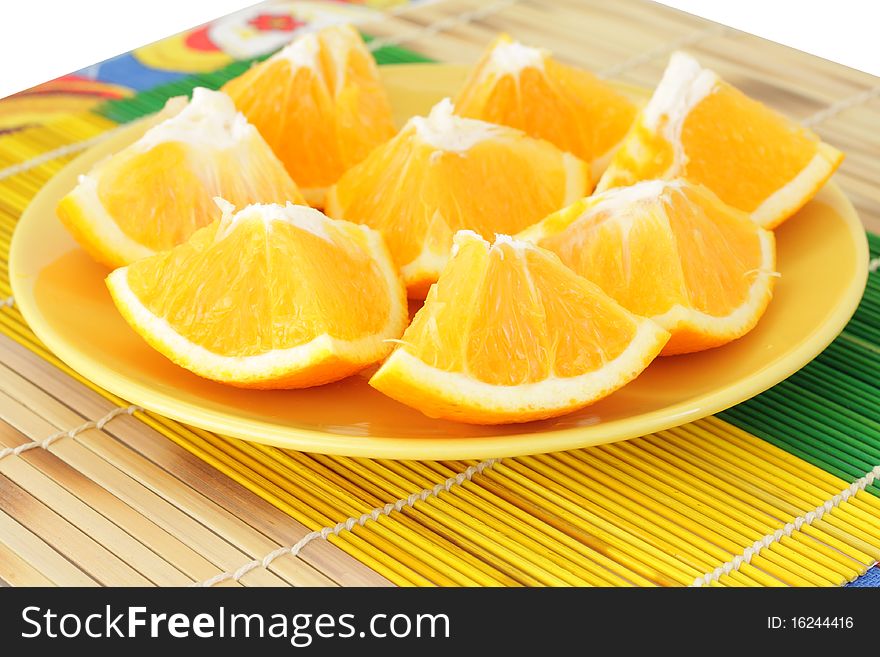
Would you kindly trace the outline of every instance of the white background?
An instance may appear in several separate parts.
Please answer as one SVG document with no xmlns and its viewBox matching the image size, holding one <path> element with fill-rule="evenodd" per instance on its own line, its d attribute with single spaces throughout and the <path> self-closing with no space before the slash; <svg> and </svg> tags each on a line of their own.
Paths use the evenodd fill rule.
<svg viewBox="0 0 880 657">
<path fill-rule="evenodd" d="M 255 3 L 243 0 L 0 0 L 0 98 L 10 94 L 210 20 Z M 875 0 L 677 0 L 663 3 L 710 19 L 880 76 L 880 4 Z"/>
</svg>

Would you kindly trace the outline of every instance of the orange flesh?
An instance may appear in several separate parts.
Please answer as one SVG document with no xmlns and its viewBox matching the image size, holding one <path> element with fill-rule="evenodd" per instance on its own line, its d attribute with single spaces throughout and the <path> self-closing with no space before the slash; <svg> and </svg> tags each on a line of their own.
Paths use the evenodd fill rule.
<svg viewBox="0 0 880 657">
<path fill-rule="evenodd" d="M 457 114 L 517 128 L 532 136 L 545 139 L 589 162 L 605 154 L 624 137 L 635 116 L 636 108 L 630 101 L 588 72 L 561 64 L 549 57 L 544 57 L 544 70 L 528 66 L 515 75 L 507 73 L 499 75 L 491 70 L 490 56 L 496 41 L 476 67 L 455 102 Z"/>
<path fill-rule="evenodd" d="M 553 255 L 533 249 L 521 251 L 504 243 L 489 250 L 481 241 L 471 240 L 461 246 L 458 255 L 450 261 L 437 284 L 432 287 L 425 304 L 403 336 L 404 349 L 427 364 L 446 371 L 464 373 L 484 383 L 512 386 L 542 381 L 552 376 L 571 377 L 597 370 L 620 354 L 631 342 L 637 327 L 633 318 L 593 284 L 574 274 Z"/>
<path fill-rule="evenodd" d="M 250 356 L 301 345 L 325 333 L 345 341 L 380 332 L 388 321 L 389 305 L 378 301 L 389 298 L 388 285 L 377 265 L 365 249 L 353 248 L 347 240 L 364 241 L 360 229 L 324 225 L 331 242 L 301 228 L 282 221 L 273 221 L 268 233 L 262 219 L 241 220 L 224 239 L 216 239 L 226 227 L 220 220 L 197 232 L 187 243 L 129 266 L 128 283 L 132 291 L 152 313 L 165 319 L 177 333 L 210 351 L 223 356 Z"/>
<path fill-rule="evenodd" d="M 548 143 L 517 136 L 480 142 L 465 153 L 438 151 L 420 141 L 411 126 L 344 175 L 335 188 L 337 217 L 366 224 L 382 232 L 396 263 L 402 266 L 414 260 L 426 248 L 440 254 L 448 253 L 454 232 L 460 229 L 471 229 L 490 239 L 497 233 L 515 233 L 563 205 L 566 192 L 566 173 L 559 151 Z"/>
<path fill-rule="evenodd" d="M 753 212 L 770 194 L 784 186 L 806 167 L 817 152 L 818 142 L 805 129 L 748 97 L 728 84 L 722 82 L 717 90 L 710 94 L 694 107 L 683 124 L 681 141 L 688 160 L 684 174 L 689 180 L 703 184 L 711 189 L 725 202 L 747 212 Z"/>
<path fill-rule="evenodd" d="M 628 137 L 628 144 L 616 152 L 602 185 L 603 189 L 634 184 L 639 181 L 660 178 L 683 177 L 692 182 L 705 185 L 727 204 L 749 213 L 753 212 L 771 195 L 788 184 L 807 166 L 818 151 L 819 142 L 812 133 L 721 81 L 715 89 L 692 108 L 682 124 L 680 140 L 686 161 L 675 169 L 673 146 L 663 135 L 667 118 L 662 116 L 656 130 L 648 130 L 639 120 Z"/>
<path fill-rule="evenodd" d="M 762 265 L 762 250 L 758 231 L 746 217 L 712 202 L 704 190 L 694 190 L 690 193 L 672 195 L 669 213 L 670 225 L 680 253 L 684 286 L 688 293 L 687 306 L 713 316 L 724 316 L 745 303 L 756 272 Z"/>
<path fill-rule="evenodd" d="M 223 89 L 233 100 L 236 106 L 261 133 L 297 183 L 304 188 L 322 188 L 333 184 L 345 170 L 362 160 L 374 147 L 390 138 L 395 133 L 389 101 L 379 79 L 374 61 L 356 32 L 350 28 L 331 28 L 318 33 L 320 47 L 317 70 L 299 66 L 294 72 L 288 59 L 269 59 L 225 84 Z M 344 77 L 339 77 L 338 66 L 344 71 Z"/>
<path fill-rule="evenodd" d="M 165 250 L 183 242 L 198 229 L 211 223 L 220 214 L 212 198 L 219 195 L 239 207 L 255 202 L 303 202 L 299 190 L 265 145 L 257 141 L 251 142 L 245 161 L 240 150 L 219 152 L 212 150 L 205 151 L 181 142 L 170 141 L 158 144 L 146 152 L 124 154 L 104 169 L 98 183 L 97 194 L 101 203 L 123 232 L 137 242 L 157 251 Z"/>
<path fill-rule="evenodd" d="M 688 186 L 681 190 L 667 189 L 660 199 L 634 203 L 612 215 L 601 211 L 579 220 L 580 211 L 571 213 L 568 226 L 540 240 L 540 245 L 553 251 L 576 272 L 598 284 L 602 289 L 632 312 L 647 317 L 661 315 L 677 304 L 718 317 L 727 315 L 746 301 L 753 279 L 749 272 L 754 272 L 762 266 L 762 253 L 758 227 L 744 215 L 719 203 L 703 188 Z M 555 230 L 560 224 L 547 221 L 548 230 Z"/>
<path fill-rule="evenodd" d="M 616 151 L 608 168 L 601 181 L 601 186 L 605 189 L 616 187 L 630 186 L 640 181 L 666 177 L 674 161 L 674 152 L 671 144 L 660 135 L 660 130 L 655 132 L 648 129 L 638 120 L 627 137 L 627 144 Z M 627 147 L 631 141 L 638 145 L 639 156 L 635 157 Z M 661 118 L 661 127 L 664 122 Z"/>
</svg>

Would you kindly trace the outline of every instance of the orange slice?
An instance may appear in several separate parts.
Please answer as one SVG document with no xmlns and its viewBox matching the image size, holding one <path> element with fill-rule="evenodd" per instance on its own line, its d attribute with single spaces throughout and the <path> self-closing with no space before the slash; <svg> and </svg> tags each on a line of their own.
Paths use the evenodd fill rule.
<svg viewBox="0 0 880 657">
<path fill-rule="evenodd" d="M 227 83 L 222 89 L 232 97 L 236 105 L 259 130 L 301 188 L 309 203 L 323 208 L 325 189 L 336 182 L 342 173 L 365 158 L 373 148 L 392 137 L 395 132 L 389 100 L 379 78 L 376 65 L 357 31 L 348 25 L 331 27 L 302 36 L 275 55 Z"/>
<path fill-rule="evenodd" d="M 747 213 L 762 227 L 775 228 L 810 200 L 840 164 L 843 155 L 810 131 L 745 95 L 685 54 L 676 52 L 671 58 L 661 82 L 598 185 L 597 191 L 632 184 L 640 180 L 681 177 L 708 187 L 726 203 Z"/>
<path fill-rule="evenodd" d="M 460 229 L 472 229 L 491 239 L 494 233 L 513 233 L 583 196 L 588 190 L 589 171 L 582 161 L 543 140 L 536 140 L 513 128 L 455 116 L 449 100 L 443 100 L 426 117 L 413 117 L 395 138 L 374 150 L 365 161 L 349 170 L 328 194 L 327 213 L 331 216 L 367 224 L 382 233 L 401 272 L 411 297 L 423 298 L 447 261 L 454 233 Z"/>
<path fill-rule="evenodd" d="M 371 379 L 369 384 L 386 394 L 431 416 L 482 424 L 521 422 L 561 415 L 595 402 L 634 379 L 659 352 L 670 335 L 656 324 L 629 313 L 593 284 L 565 267 L 555 255 L 531 244 L 499 235 L 491 245 L 473 232 L 461 231 L 455 237 L 456 250 L 395 350 Z"/>
<path fill-rule="evenodd" d="M 771 299 L 775 276 L 775 243 L 772 233 L 756 225 L 746 214 L 724 204 L 707 188 L 680 181 L 645 181 L 628 188 L 618 188 L 581 200 L 518 235 L 558 254 L 564 263 L 596 284 L 630 311 L 653 320 L 673 334 L 662 355 L 687 353 L 721 345 L 744 335 L 755 326 Z"/>
<path fill-rule="evenodd" d="M 81 178 L 76 188 L 61 200 L 57 209 L 58 216 L 85 249 L 97 260 L 112 267 L 122 266 L 182 243 L 197 230 L 215 219 L 216 212 L 213 197 L 220 195 L 239 205 L 255 202 L 305 202 L 295 184 L 255 128 L 236 112 L 232 103 L 224 94 L 197 87 L 188 105 L 181 99 L 170 99 L 163 116 L 170 117 L 148 130 L 140 139 L 111 157 L 100 162 Z"/>
<path fill-rule="evenodd" d="M 225 209 L 221 219 L 195 233 L 186 244 L 111 272 L 106 281 L 114 301 L 127 322 L 153 347 L 179 365 L 203 377 L 243 387 L 260 388 L 295 388 L 311 386 L 341 379 L 386 356 L 390 349 L 389 340 L 400 337 L 408 319 L 404 290 L 380 234 L 363 226 L 331 220 L 307 206 L 251 205 L 234 214 L 232 206 L 219 200 Z"/>
<path fill-rule="evenodd" d="M 547 50 L 525 46 L 502 34 L 489 47 L 470 74 L 455 102 L 456 114 L 515 127 L 533 136 L 548 140 L 561 149 L 572 153 L 590 164 L 593 177 L 597 178 L 607 166 L 613 152 L 625 136 L 636 115 L 635 104 L 587 71 L 557 62 Z"/>
</svg>

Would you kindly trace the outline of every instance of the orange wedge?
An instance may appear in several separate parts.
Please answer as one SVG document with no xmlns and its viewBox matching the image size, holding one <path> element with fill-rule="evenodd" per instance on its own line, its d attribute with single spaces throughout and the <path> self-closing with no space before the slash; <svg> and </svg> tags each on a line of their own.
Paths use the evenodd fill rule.
<svg viewBox="0 0 880 657">
<path fill-rule="evenodd" d="M 369 384 L 386 394 L 431 416 L 481 424 L 522 422 L 561 415 L 593 403 L 634 379 L 659 352 L 670 335 L 655 323 L 629 313 L 593 284 L 565 267 L 555 255 L 532 244 L 499 235 L 492 245 L 471 231 L 461 231 L 455 237 L 456 250 L 395 350 L 371 379 Z"/>
<path fill-rule="evenodd" d="M 671 58 L 661 82 L 598 185 L 597 191 L 629 185 L 641 180 L 680 177 L 707 186 L 726 203 L 749 214 L 759 226 L 775 228 L 810 200 L 840 164 L 843 155 L 810 131 L 745 95 L 685 54 L 676 52 Z"/>
<path fill-rule="evenodd" d="M 62 199 L 57 209 L 58 216 L 85 249 L 97 260 L 112 267 L 122 266 L 182 243 L 197 230 L 215 220 L 216 208 L 212 199 L 219 195 L 239 205 L 255 202 L 304 202 L 297 187 L 255 128 L 246 121 L 224 94 L 197 87 L 189 104 L 178 98 L 169 100 L 163 115 L 167 118 L 148 130 L 140 139 L 111 157 L 100 162 L 81 178 L 76 188 Z"/>
<path fill-rule="evenodd" d="M 323 208 L 325 189 L 336 182 L 342 173 L 365 158 L 373 148 L 393 136 L 395 131 L 390 103 L 379 78 L 375 63 L 357 31 L 349 25 L 328 27 L 318 32 L 304 35 L 276 54 L 225 85 L 222 90 L 230 95 L 238 108 L 256 126 L 300 187 L 309 203 Z"/>
<path fill-rule="evenodd" d="M 530 135 L 548 140 L 561 149 L 572 153 L 590 164 L 593 177 L 597 179 L 609 162 L 613 152 L 625 136 L 636 115 L 635 104 L 587 71 L 559 63 L 546 50 L 525 46 L 502 34 L 489 47 L 472 71 L 455 101 L 456 111 L 460 115 L 511 126 L 524 131 Z"/>
<path fill-rule="evenodd" d="M 687 353 L 721 345 L 744 335 L 755 326 L 771 299 L 775 277 L 775 245 L 772 233 L 754 224 L 745 213 L 725 205 L 707 188 L 680 181 L 646 181 L 627 188 L 618 188 L 581 200 L 518 235 L 556 253 L 567 266 L 595 283 L 628 310 L 654 320 L 673 335 L 663 350 L 663 355 Z"/>
<path fill-rule="evenodd" d="M 225 208 L 221 219 L 195 233 L 187 243 L 112 272 L 106 280 L 114 301 L 127 322 L 154 348 L 179 365 L 203 377 L 247 388 L 301 388 L 341 379 L 385 357 L 390 349 L 389 340 L 400 337 L 408 319 L 404 290 L 380 234 L 363 226 L 331 220 L 307 206 L 251 205 L 234 214 L 231 205 L 218 201 Z"/>
<path fill-rule="evenodd" d="M 362 163 L 347 171 L 327 196 L 327 215 L 366 224 L 382 232 L 412 297 L 422 299 L 448 259 L 454 233 L 460 229 L 472 229 L 486 237 L 518 231 L 584 195 L 589 188 L 589 171 L 584 162 L 549 143 L 508 127 L 455 116 L 449 100 L 443 100 L 426 117 L 413 117 L 395 137 L 373 151 Z"/>
</svg>

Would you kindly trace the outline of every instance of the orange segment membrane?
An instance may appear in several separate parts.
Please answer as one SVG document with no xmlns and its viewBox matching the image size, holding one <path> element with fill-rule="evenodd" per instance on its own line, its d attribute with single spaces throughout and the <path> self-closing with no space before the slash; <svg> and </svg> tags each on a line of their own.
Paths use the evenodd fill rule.
<svg viewBox="0 0 880 657">
<path fill-rule="evenodd" d="M 349 26 L 334 26 L 302 37 L 290 47 L 305 39 L 315 39 L 317 51 L 313 64 L 294 65 L 282 52 L 225 84 L 223 90 L 231 96 L 236 105 L 259 130 L 297 183 L 304 188 L 325 188 L 333 184 L 345 170 L 364 159 L 371 150 L 394 135 L 391 106 L 379 79 L 375 63 L 357 32 Z"/>
<path fill-rule="evenodd" d="M 377 266 L 368 254 L 345 245 L 339 238 L 329 241 L 291 224 L 275 221 L 267 228 L 261 219 L 248 219 L 221 237 L 229 228 L 219 221 L 199 231 L 186 245 L 129 266 L 128 285 L 150 312 L 165 319 L 176 333 L 219 355 L 240 357 L 299 346 L 325 333 L 345 341 L 379 332 L 388 320 L 388 304 L 379 302 L 388 297 L 388 286 Z M 326 227 L 331 235 L 339 229 Z"/>
<path fill-rule="evenodd" d="M 534 137 L 542 138 L 588 162 L 604 155 L 623 139 L 635 116 L 636 108 L 628 99 L 587 71 L 562 64 L 545 52 L 537 65 L 528 65 L 515 72 L 497 69 L 491 58 L 496 49 L 509 47 L 513 42 L 504 34 L 492 44 L 472 71 L 456 101 L 456 111 L 460 115 L 506 125 L 519 129 Z"/>
<path fill-rule="evenodd" d="M 683 124 L 681 142 L 688 159 L 682 174 L 689 180 L 706 185 L 725 202 L 747 212 L 752 212 L 770 195 L 790 182 L 817 154 L 818 140 L 805 129 L 748 97 L 728 84 L 722 82 L 717 89 L 693 108 Z"/>
<path fill-rule="evenodd" d="M 460 150 L 440 148 L 424 140 L 412 122 L 389 142 L 373 151 L 368 158 L 345 174 L 329 195 L 327 211 L 332 216 L 365 224 L 381 232 L 398 266 L 404 268 L 428 253 L 436 256 L 421 274 L 429 280 L 436 280 L 438 258 L 442 267 L 452 245 L 452 234 L 461 229 L 472 230 L 489 239 L 499 234 L 519 231 L 586 192 L 588 173 L 583 163 L 563 153 L 546 141 L 532 139 L 520 131 L 483 124 L 488 136 Z M 454 145 L 465 129 L 456 123 L 464 120 L 452 116 L 446 137 Z"/>
<path fill-rule="evenodd" d="M 212 198 L 220 194 L 232 203 L 241 206 L 255 201 L 284 203 L 288 201 L 301 201 L 299 190 L 270 153 L 261 150 L 265 145 L 255 144 L 244 160 L 241 150 L 230 151 L 200 150 L 182 142 L 161 142 L 146 152 L 125 152 L 105 170 L 98 183 L 98 198 L 123 232 L 136 241 L 157 250 L 165 250 L 183 242 L 196 230 L 214 221 L 220 215 Z"/>
<path fill-rule="evenodd" d="M 635 333 L 636 325 L 631 316 L 594 285 L 572 273 L 554 257 L 534 249 L 523 251 L 504 243 L 489 250 L 480 242 L 475 240 L 463 246 L 430 292 L 425 304 L 404 336 L 404 348 L 426 364 L 449 372 L 463 372 L 485 383 L 512 386 L 542 381 L 550 377 L 569 377 L 596 370 L 619 355 L 628 345 Z"/>
</svg>

